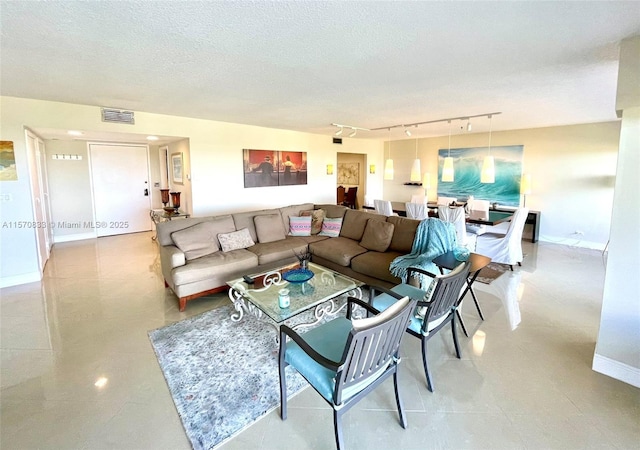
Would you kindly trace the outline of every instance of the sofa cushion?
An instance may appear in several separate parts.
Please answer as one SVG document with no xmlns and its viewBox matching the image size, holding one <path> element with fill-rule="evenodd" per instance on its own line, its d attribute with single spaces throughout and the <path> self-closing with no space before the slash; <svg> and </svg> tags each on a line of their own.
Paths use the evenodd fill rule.
<svg viewBox="0 0 640 450">
<path fill-rule="evenodd" d="M 299 217 L 291 216 L 289 218 L 290 227 L 289 225 L 289 236 L 310 236 L 312 231 L 312 216 L 303 216 Z"/>
<path fill-rule="evenodd" d="M 391 263 L 396 257 L 406 254 L 393 251 L 387 251 L 383 253 L 372 251 L 367 252 L 356 256 L 351 261 L 351 269 L 357 272 L 379 279 L 386 281 L 393 284 L 398 284 L 402 282 L 401 279 L 392 275 L 389 269 Z"/>
<path fill-rule="evenodd" d="M 416 231 L 420 221 L 397 216 L 389 216 L 386 221 L 394 224 L 394 234 L 388 250 L 400 252 L 404 254 L 412 253 L 411 252 Z"/>
<path fill-rule="evenodd" d="M 313 203 L 305 203 L 303 204 L 286 206 L 278 209 L 279 214 L 281 215 L 282 225 L 285 232 L 288 233 L 290 224 L 289 217 L 294 216 L 301 216 L 302 211 L 309 210 L 313 209 Z"/>
<path fill-rule="evenodd" d="M 320 205 L 315 205 L 314 209 L 323 209 L 325 212 L 325 217 L 336 218 L 340 218 L 344 217 L 345 213 L 349 208 L 341 205 L 329 204 L 322 204 Z"/>
<path fill-rule="evenodd" d="M 378 252 L 385 252 L 388 248 L 393 237 L 394 228 L 394 224 L 385 221 L 385 222 L 379 220 L 369 219 L 367 222 L 360 245 L 366 249 Z"/>
<path fill-rule="evenodd" d="M 352 258 L 365 252 L 368 250 L 359 245 L 357 241 L 342 237 L 335 237 L 337 238 L 328 239 L 312 243 L 309 244 L 309 250 L 313 254 L 345 267 L 349 266 Z"/>
<path fill-rule="evenodd" d="M 223 252 L 228 252 L 233 250 L 242 249 L 255 245 L 255 243 L 251 237 L 247 228 L 243 228 L 243 229 L 229 233 L 222 233 L 218 235 L 218 238 Z"/>
<path fill-rule="evenodd" d="M 341 218 L 325 218 L 323 221 L 321 233 L 320 231 L 319 236 L 339 237 L 342 225 L 343 219 Z"/>
<path fill-rule="evenodd" d="M 282 225 L 281 215 L 279 214 L 260 215 L 254 217 L 254 223 L 258 240 L 261 243 L 268 243 L 284 239 L 286 235 Z"/>
<path fill-rule="evenodd" d="M 384 221 L 386 221 L 386 216 L 376 215 L 363 211 L 349 209 L 346 211 L 340 235 L 344 237 L 359 241 L 362 239 L 365 227 L 369 219 Z"/>
<path fill-rule="evenodd" d="M 172 276 L 173 280 L 176 285 L 181 285 L 198 282 L 224 273 L 235 274 L 239 272 L 246 271 L 256 267 L 258 263 L 258 258 L 253 252 L 243 249 L 226 252 L 218 252 L 190 261 L 188 261 L 186 265 L 175 268 L 172 272 Z"/>
<path fill-rule="evenodd" d="M 311 234 L 316 235 L 322 231 L 322 225 L 323 221 L 326 216 L 325 210 L 321 209 L 311 210 L 302 211 L 300 215 L 303 216 L 312 216 L 311 227 Z"/>
<path fill-rule="evenodd" d="M 303 240 L 307 243 L 317 242 L 322 240 L 329 239 L 329 237 L 327 236 L 316 235 L 313 235 L 309 236 L 305 236 L 297 237 L 302 240 Z"/>
<path fill-rule="evenodd" d="M 289 236 L 282 240 L 268 243 L 259 243 L 246 249 L 255 254 L 258 258 L 258 264 L 262 265 L 277 261 L 290 259 L 295 260 L 295 253 L 304 253 L 307 249 L 307 243 L 301 238 Z"/>
<path fill-rule="evenodd" d="M 217 235 L 215 227 L 212 222 L 206 221 L 172 233 L 171 234 L 172 239 L 175 244 L 184 254 L 187 261 L 211 254 L 220 250 L 218 243 Z"/>
<path fill-rule="evenodd" d="M 254 218 L 261 215 L 271 215 L 280 212 L 276 209 L 265 209 L 267 210 L 252 211 L 232 214 L 232 215 L 236 230 L 239 230 L 243 228 L 247 228 L 254 242 L 258 242 L 258 239 L 255 227 Z M 281 225 L 283 229 L 284 232 L 284 225 Z"/>
</svg>

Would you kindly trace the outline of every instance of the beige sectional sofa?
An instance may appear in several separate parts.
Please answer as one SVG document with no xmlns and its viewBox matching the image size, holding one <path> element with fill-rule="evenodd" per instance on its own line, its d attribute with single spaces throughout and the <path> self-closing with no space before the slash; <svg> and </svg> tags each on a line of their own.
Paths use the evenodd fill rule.
<svg viewBox="0 0 640 450">
<path fill-rule="evenodd" d="M 157 224 L 157 240 L 159 244 L 162 270 L 166 286 L 172 289 L 179 299 L 180 312 L 184 310 L 188 300 L 226 289 L 226 281 L 247 274 L 254 274 L 297 261 L 296 254 L 309 250 L 312 255 L 312 261 L 367 283 L 389 287 L 401 282 L 389 272 L 389 265 L 395 257 L 410 253 L 415 234 L 419 221 L 395 216 L 391 217 L 334 205 L 317 205 L 307 203 L 278 208 L 207 217 L 182 219 Z M 289 216 L 300 216 L 303 211 L 324 210 L 324 216 L 331 218 L 343 218 L 339 237 L 329 237 L 316 234 L 308 236 L 290 236 Z"/>
</svg>

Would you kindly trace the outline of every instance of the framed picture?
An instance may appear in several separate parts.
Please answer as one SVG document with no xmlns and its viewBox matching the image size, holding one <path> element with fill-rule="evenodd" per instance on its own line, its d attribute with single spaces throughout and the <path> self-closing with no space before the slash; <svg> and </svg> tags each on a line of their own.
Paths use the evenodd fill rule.
<svg viewBox="0 0 640 450">
<path fill-rule="evenodd" d="M 359 178 L 360 174 L 359 163 L 338 163 L 338 173 L 337 180 L 338 184 L 343 185 L 359 185 Z"/>
<path fill-rule="evenodd" d="M 269 150 L 243 149 L 244 188 L 297 185 L 307 184 L 307 152 L 302 152 Z"/>
<path fill-rule="evenodd" d="M 14 148 L 13 141 L 0 141 L 0 181 L 15 181 L 18 179 L 16 170 Z"/>
<path fill-rule="evenodd" d="M 184 172 L 183 163 L 183 157 L 182 153 L 172 153 L 171 156 L 171 166 L 172 182 L 178 184 L 183 184 L 183 176 Z"/>
</svg>

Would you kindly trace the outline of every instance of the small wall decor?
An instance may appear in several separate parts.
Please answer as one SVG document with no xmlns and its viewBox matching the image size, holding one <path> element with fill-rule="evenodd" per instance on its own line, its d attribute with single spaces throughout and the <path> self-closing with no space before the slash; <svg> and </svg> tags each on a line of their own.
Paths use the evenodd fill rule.
<svg viewBox="0 0 640 450">
<path fill-rule="evenodd" d="M 17 181 L 17 174 L 15 162 L 15 157 L 13 141 L 0 141 L 0 181 Z"/>
<path fill-rule="evenodd" d="M 297 185 L 307 184 L 307 152 L 264 150 L 243 149 L 244 183 L 245 188 L 274 186 Z"/>
<path fill-rule="evenodd" d="M 460 200 L 466 199 L 471 195 L 478 199 L 486 200 L 508 206 L 518 206 L 520 202 L 520 182 L 522 175 L 523 145 L 491 147 L 491 154 L 495 159 L 495 183 L 480 183 L 480 176 L 484 158 L 488 151 L 488 147 L 450 149 L 450 154 L 454 161 L 455 173 L 455 178 L 453 182 L 439 182 L 437 196 L 454 197 Z M 441 179 L 444 159 L 449 153 L 449 149 L 439 149 L 439 158 L 438 179 Z"/>
<path fill-rule="evenodd" d="M 345 185 L 359 185 L 359 163 L 338 163 L 338 171 L 337 180 L 338 184 Z"/>
<path fill-rule="evenodd" d="M 183 166 L 183 153 L 172 153 L 171 156 L 171 166 L 172 182 L 176 184 L 183 184 L 184 169 Z"/>
</svg>

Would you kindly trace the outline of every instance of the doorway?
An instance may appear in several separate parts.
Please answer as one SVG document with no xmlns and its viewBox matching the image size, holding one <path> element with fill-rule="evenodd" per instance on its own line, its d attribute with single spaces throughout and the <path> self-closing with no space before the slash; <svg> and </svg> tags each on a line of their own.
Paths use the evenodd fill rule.
<svg viewBox="0 0 640 450">
<path fill-rule="evenodd" d="M 366 180 L 365 170 L 366 160 L 366 155 L 362 154 L 344 153 L 337 153 L 337 187 L 342 186 L 347 190 L 351 187 L 357 187 L 357 195 L 356 202 L 357 208 L 361 208 L 364 204 Z"/>
<path fill-rule="evenodd" d="M 94 216 L 94 226 L 98 237 L 146 231 L 151 230 L 150 208 L 151 209 L 149 178 L 148 146 L 138 145 L 98 144 L 90 143 L 89 147 L 90 165 L 93 194 Z"/>
</svg>

